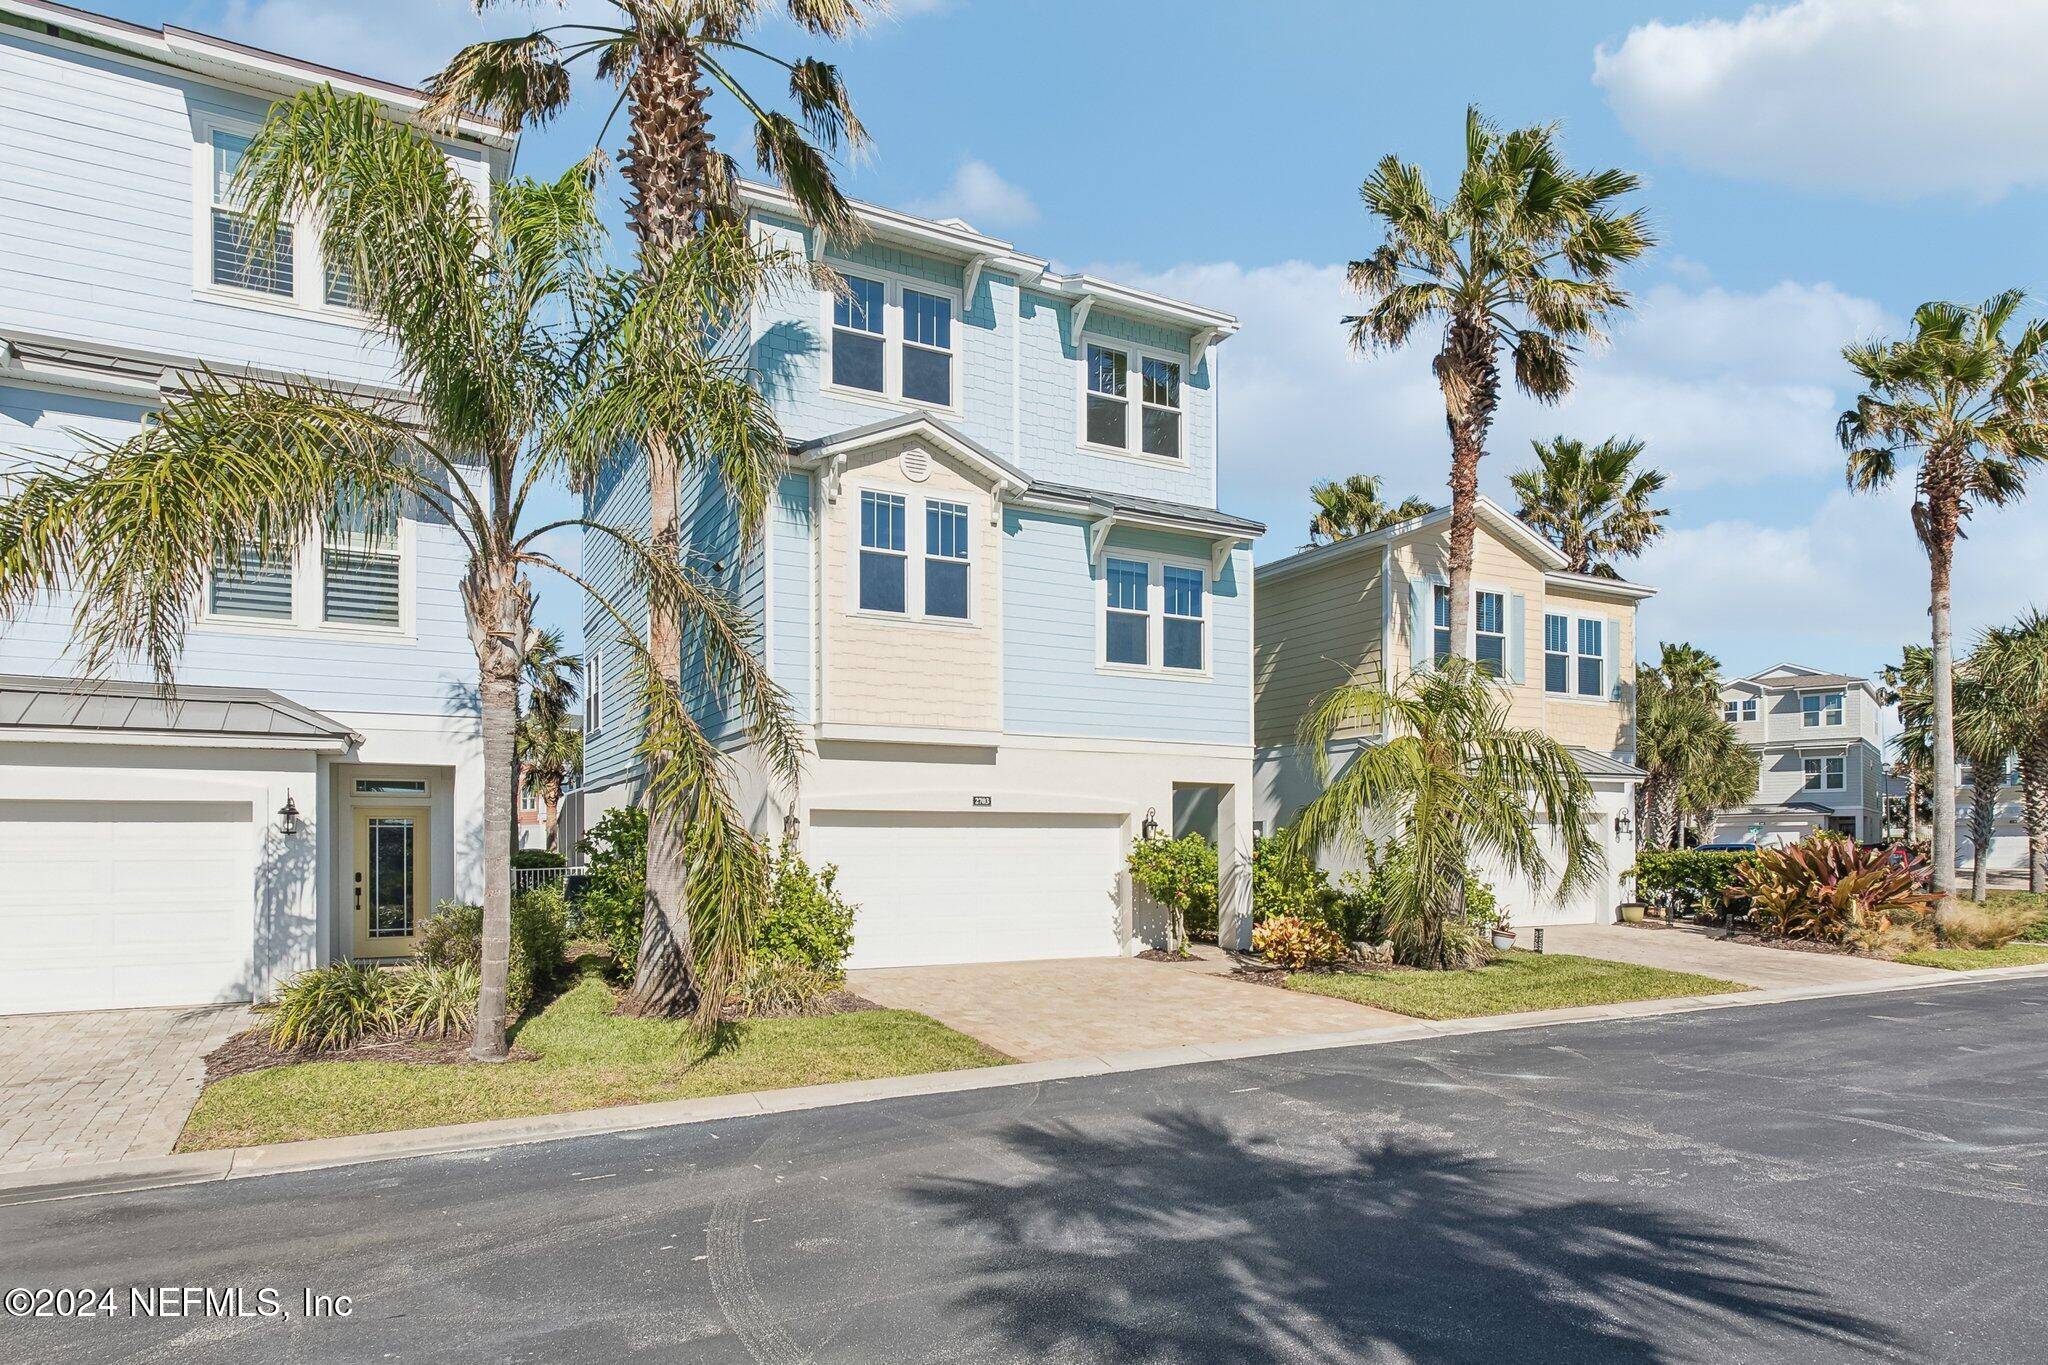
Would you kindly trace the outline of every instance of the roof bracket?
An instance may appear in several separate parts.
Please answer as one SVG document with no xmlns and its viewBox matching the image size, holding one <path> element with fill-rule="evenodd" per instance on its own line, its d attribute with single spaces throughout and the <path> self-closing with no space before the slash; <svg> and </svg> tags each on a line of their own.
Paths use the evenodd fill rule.
<svg viewBox="0 0 2048 1365">
<path fill-rule="evenodd" d="M 1072 307 L 1072 338 L 1077 354 L 1083 352 L 1082 338 L 1096 297 L 1091 294 L 1082 294 L 1075 301 Z"/>
<path fill-rule="evenodd" d="M 1220 580 L 1225 568 L 1229 563 L 1239 540 L 1235 537 L 1218 538 L 1211 546 L 1211 580 Z"/>
<path fill-rule="evenodd" d="M 963 298 L 962 309 L 963 313 L 973 312 L 974 299 L 982 273 L 995 259 L 992 254 L 977 254 L 966 265 L 963 272 Z"/>
<path fill-rule="evenodd" d="M 1112 510 L 1105 506 L 1097 505 L 1095 519 L 1089 523 L 1089 559 L 1091 566 L 1099 567 L 1109 534 L 1116 524 L 1116 518 Z"/>
<path fill-rule="evenodd" d="M 1215 327 L 1206 327 L 1197 330 L 1193 335 L 1189 351 L 1189 373 L 1199 369 L 1208 350 L 1222 334 L 1222 329 Z"/>
<path fill-rule="evenodd" d="M 828 234 L 823 228 L 813 227 L 809 232 L 806 239 L 806 254 L 810 262 L 814 264 L 821 262 L 828 245 Z"/>
<path fill-rule="evenodd" d="M 842 477 L 847 458 L 847 454 L 843 452 L 832 455 L 824 466 L 827 505 L 837 505 L 840 495 Z"/>
</svg>

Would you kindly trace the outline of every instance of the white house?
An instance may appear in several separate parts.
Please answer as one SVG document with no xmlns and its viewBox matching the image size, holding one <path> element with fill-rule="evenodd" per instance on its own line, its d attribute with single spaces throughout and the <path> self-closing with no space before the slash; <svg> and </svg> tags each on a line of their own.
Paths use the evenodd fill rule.
<svg viewBox="0 0 2048 1365">
<path fill-rule="evenodd" d="M 1884 767 L 1880 727 L 1883 702 L 1871 681 L 1784 662 L 1760 673 L 1722 683 L 1720 693 L 1724 717 L 1759 761 L 1759 783 L 1754 800 L 1716 816 L 1707 842 L 1787 843 L 1824 828 L 1868 843 L 1881 839 L 1884 825 Z"/>
</svg>

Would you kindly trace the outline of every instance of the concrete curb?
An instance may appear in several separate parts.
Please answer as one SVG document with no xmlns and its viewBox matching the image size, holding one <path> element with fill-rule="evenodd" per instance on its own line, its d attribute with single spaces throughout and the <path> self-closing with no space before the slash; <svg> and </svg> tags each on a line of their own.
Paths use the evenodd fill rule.
<svg viewBox="0 0 2048 1365">
<path fill-rule="evenodd" d="M 926 1095 L 966 1092 L 1221 1061 L 1517 1030 L 1647 1018 L 1822 999 L 1962 987 L 2013 979 L 2048 978 L 2048 964 L 1952 972 L 1928 968 L 1929 976 L 1831 985 L 1788 987 L 1408 1024 L 1329 1034 L 1287 1036 L 941 1072 L 318 1140 L 72 1166 L 0 1177 L 0 1207 L 340 1167 L 402 1158 L 488 1150 L 565 1139 Z"/>
</svg>

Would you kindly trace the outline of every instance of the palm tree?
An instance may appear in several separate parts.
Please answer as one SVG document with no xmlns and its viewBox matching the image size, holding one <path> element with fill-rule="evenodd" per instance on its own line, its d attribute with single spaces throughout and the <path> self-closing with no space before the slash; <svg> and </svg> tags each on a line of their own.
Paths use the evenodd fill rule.
<svg viewBox="0 0 2048 1365">
<path fill-rule="evenodd" d="M 1310 854 L 1333 843 L 1364 847 L 1378 830 L 1393 826 L 1400 855 L 1381 864 L 1402 882 L 1392 890 L 1397 913 L 1416 924 L 1409 964 L 1438 969 L 1459 964 L 1456 944 L 1446 940 L 1444 924 L 1464 917 L 1464 877 L 1476 858 L 1486 858 L 1539 887 L 1551 874 L 1537 824 L 1553 831 L 1565 857 L 1554 887 L 1559 900 L 1588 884 L 1603 866 L 1603 854 L 1588 834 L 1595 814 L 1590 786 L 1565 746 L 1541 731 L 1510 726 L 1508 693 L 1470 661 L 1453 658 L 1437 671 L 1411 673 L 1393 692 L 1366 683 L 1340 686 L 1319 699 L 1302 721 L 1299 738 L 1314 758 L 1323 791 L 1306 806 L 1286 836 L 1296 850 Z M 1365 747 L 1333 776 L 1328 755 L 1333 739 L 1386 725 L 1393 737 Z"/>
<path fill-rule="evenodd" d="M 1956 746 L 1951 599 L 1952 562 L 1963 522 L 1978 505 L 2002 505 L 2022 495 L 2028 470 L 2048 456 L 2048 325 L 2036 319 L 2008 343 L 2006 336 L 2024 297 L 2010 290 L 1974 308 L 1946 302 L 1926 302 L 1916 311 L 1910 338 L 1851 345 L 1843 354 L 1868 387 L 1838 421 L 1839 440 L 1847 452 L 1847 484 L 1859 492 L 1890 486 L 1903 456 L 1917 459 L 1912 523 L 1929 560 L 1931 636 L 1930 678 L 1934 801 L 1932 852 L 1936 927 L 1954 909 L 1956 892 Z"/>
<path fill-rule="evenodd" d="M 1372 475 L 1354 474 L 1341 481 L 1329 480 L 1311 484 L 1310 495 L 1316 507 L 1308 528 L 1310 547 L 1373 532 L 1429 514 L 1434 509 L 1426 502 L 1410 495 L 1391 507 L 1381 500 L 1382 478 Z"/>
<path fill-rule="evenodd" d="M 1988 681 L 1984 661 L 1974 654 L 1959 663 L 1952 676 L 1951 700 L 1956 751 L 1971 764 L 1971 781 L 1972 901 L 1982 904 L 1987 892 L 1988 856 L 1995 832 L 1996 806 L 2008 759 L 2020 738 L 2015 715 Z M 1928 646 L 1908 645 L 1896 670 L 1901 737 L 1911 747 L 1931 747 L 1934 724 L 1933 652 Z M 1938 917 L 1935 926 L 1938 935 L 1944 927 Z"/>
<path fill-rule="evenodd" d="M 1739 740 L 1732 726 L 1724 721 L 1677 784 L 1676 803 L 1680 821 L 1697 842 L 1704 842 L 1715 817 L 1721 812 L 1754 799 L 1759 783 L 1758 756 Z"/>
<path fill-rule="evenodd" d="M 609 0 L 622 22 L 611 25 L 566 23 L 463 48 L 430 83 L 429 116 L 448 121 L 473 108 L 511 125 L 540 125 L 559 114 L 572 97 L 572 65 L 589 56 L 593 76 L 621 87 L 599 142 L 622 107 L 628 128 L 620 163 L 628 186 L 627 221 L 637 241 L 641 271 L 652 281 L 665 276 L 685 245 L 714 225 L 738 222 L 736 163 L 716 148 L 709 119 L 707 79 L 730 94 L 753 122 L 755 163 L 786 190 L 798 214 L 822 233 L 848 241 L 861 235 L 858 219 L 836 183 L 829 156 L 843 146 L 856 151 L 868 141 L 835 66 L 810 57 L 789 62 L 748 41 L 749 31 L 779 9 L 809 33 L 836 39 L 862 26 L 877 4 L 860 0 Z M 679 492 L 685 466 L 709 461 L 720 468 L 747 540 L 758 532 L 786 443 L 765 408 L 682 412 L 671 420 L 640 422 L 635 445 L 646 460 L 649 485 L 649 543 L 655 555 L 682 562 Z M 628 1007 L 636 1013 L 674 1015 L 690 1010 L 698 995 L 692 976 L 688 830 L 655 821 L 650 824 L 643 938 Z M 667 687 L 681 690 L 685 624 L 668 602 L 649 602 L 645 640 Z M 785 71 L 797 118 L 769 106 L 739 82 L 731 64 L 736 57 L 764 61 Z"/>
<path fill-rule="evenodd" d="M 495 191 L 486 216 L 469 185 L 428 137 L 380 118 L 372 102 L 321 88 L 277 105 L 249 147 L 237 187 L 259 242 L 301 214 L 321 219 L 329 246 L 353 265 L 362 308 L 388 342 L 411 402 L 389 402 L 307 379 L 255 384 L 201 373 L 128 441 L 92 443 L 71 466 L 37 470 L 0 509 L 0 609 L 13 610 L 59 586 L 77 594 L 73 631 L 88 674 L 135 653 L 171 688 L 192 606 L 211 568 L 251 545 L 270 554 L 345 518 L 407 509 L 448 526 L 469 555 L 462 590 L 476 656 L 485 772 L 512 772 L 522 645 L 531 631 L 528 571 L 558 574 L 615 615 L 611 600 L 542 549 L 542 537 L 565 528 L 618 545 L 637 586 L 690 619 L 705 662 L 768 753 L 792 772 L 799 744 L 787 701 L 753 653 L 750 623 L 730 600 L 620 528 L 582 518 L 537 519 L 528 497 L 548 477 L 587 477 L 633 433 L 618 411 L 743 402 L 755 391 L 745 370 L 709 368 L 689 345 L 659 346 L 646 338 L 697 330 L 708 314 L 683 295 L 601 266 L 603 234 L 589 180 L 578 168 L 552 184 L 520 179 Z M 723 757 L 642 650 L 633 661 L 650 721 L 641 751 L 658 772 L 657 810 L 694 821 L 693 865 L 726 929 L 703 949 L 714 976 L 735 971 L 766 870 L 732 798 Z M 505 1057 L 512 785 L 484 783 L 484 941 L 473 1057 Z M 752 255 L 758 288 L 774 261 Z M 726 315 L 731 289 L 708 313 Z"/>
<path fill-rule="evenodd" d="M 1641 211 L 1618 213 L 1616 202 L 1639 187 L 1638 177 L 1615 169 L 1582 174 L 1563 165 L 1554 125 L 1502 132 L 1473 109 L 1466 112 L 1464 167 L 1455 194 L 1447 202 L 1434 196 L 1421 169 L 1389 154 L 1361 187 L 1366 209 L 1383 223 L 1383 244 L 1348 268 L 1349 284 L 1368 301 L 1365 313 L 1344 318 L 1354 348 L 1368 352 L 1405 345 L 1426 322 L 1443 326 L 1434 368 L 1444 399 L 1451 446 L 1451 530 L 1448 560 L 1453 655 L 1472 658 L 1471 577 L 1480 463 L 1500 395 L 1502 353 L 1511 359 L 1515 385 L 1541 402 L 1558 401 L 1572 386 L 1575 345 L 1601 337 L 1603 322 L 1630 302 L 1613 281 L 1619 267 L 1637 259 L 1654 243 Z"/>
<path fill-rule="evenodd" d="M 1887 770 L 1892 779 L 1905 778 L 1908 787 L 1905 809 L 1905 838 L 1909 850 L 1917 845 L 1920 802 L 1932 764 L 1931 725 L 1916 727 L 1905 724 L 1889 743 L 1896 758 Z M 1913 646 L 1906 646 L 1902 664 L 1886 665 L 1881 672 L 1879 698 L 1882 704 L 1901 709 L 1904 699 L 1903 689 L 1913 668 Z"/>
<path fill-rule="evenodd" d="M 583 748 L 581 731 L 566 716 L 534 711 L 522 719 L 518 737 L 518 751 L 523 782 L 542 802 L 548 848 L 556 849 L 559 812 L 564 789 L 580 777 Z"/>
<path fill-rule="evenodd" d="M 537 628 L 530 631 L 521 660 L 521 675 L 525 693 L 524 714 L 548 717 L 555 720 L 565 718 L 573 711 L 578 699 L 584 664 L 580 656 L 564 651 L 562 632 L 553 628 Z"/>
<path fill-rule="evenodd" d="M 2028 883 L 2030 892 L 2041 893 L 2048 878 L 2048 615 L 2037 609 L 2027 613 L 2014 624 L 1988 631 L 1972 654 L 1984 670 L 1987 687 L 2011 721 L 2018 752 L 2022 802 L 2028 842 Z"/>
<path fill-rule="evenodd" d="M 1637 556 L 1661 533 L 1668 510 L 1651 505 L 1667 479 L 1660 470 L 1632 468 L 1645 447 L 1642 440 L 1611 438 L 1588 450 L 1584 442 L 1560 436 L 1549 442 L 1531 442 L 1539 465 L 1510 475 L 1510 485 L 1520 501 L 1518 516 L 1552 541 L 1566 558 L 1571 572 L 1614 578 L 1619 576 L 1607 561 L 1615 556 Z"/>
<path fill-rule="evenodd" d="M 1738 784 L 1731 776 L 1730 746 L 1740 746 L 1717 704 L 1718 660 L 1689 644 L 1664 643 L 1656 666 L 1638 669 L 1635 720 L 1636 761 L 1645 771 L 1643 842 L 1650 848 L 1676 847 L 1688 784 L 1693 784 L 1695 805 Z M 1752 759 L 1749 794 L 1753 794 L 1756 775 Z"/>
</svg>

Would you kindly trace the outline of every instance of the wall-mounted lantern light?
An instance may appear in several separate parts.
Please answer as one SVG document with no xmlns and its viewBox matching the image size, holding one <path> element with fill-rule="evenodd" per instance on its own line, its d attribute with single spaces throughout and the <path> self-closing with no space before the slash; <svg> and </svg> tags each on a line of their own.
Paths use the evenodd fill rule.
<svg viewBox="0 0 2048 1365">
<path fill-rule="evenodd" d="M 285 804 L 278 812 L 280 832 L 287 836 L 296 836 L 304 832 L 301 815 L 289 790 Z"/>
<path fill-rule="evenodd" d="M 1617 835 L 1625 838 L 1633 832 L 1633 824 L 1628 812 L 1624 810 L 1617 814 L 1615 822 L 1615 831 Z"/>
<path fill-rule="evenodd" d="M 795 811 L 791 810 L 785 814 L 783 825 L 783 838 L 787 841 L 796 841 L 801 833 L 801 819 Z"/>
<path fill-rule="evenodd" d="M 1155 838 L 1159 835 L 1159 824 L 1157 820 L 1156 808 L 1148 808 L 1141 826 L 1141 836 L 1148 841 Z"/>
</svg>

